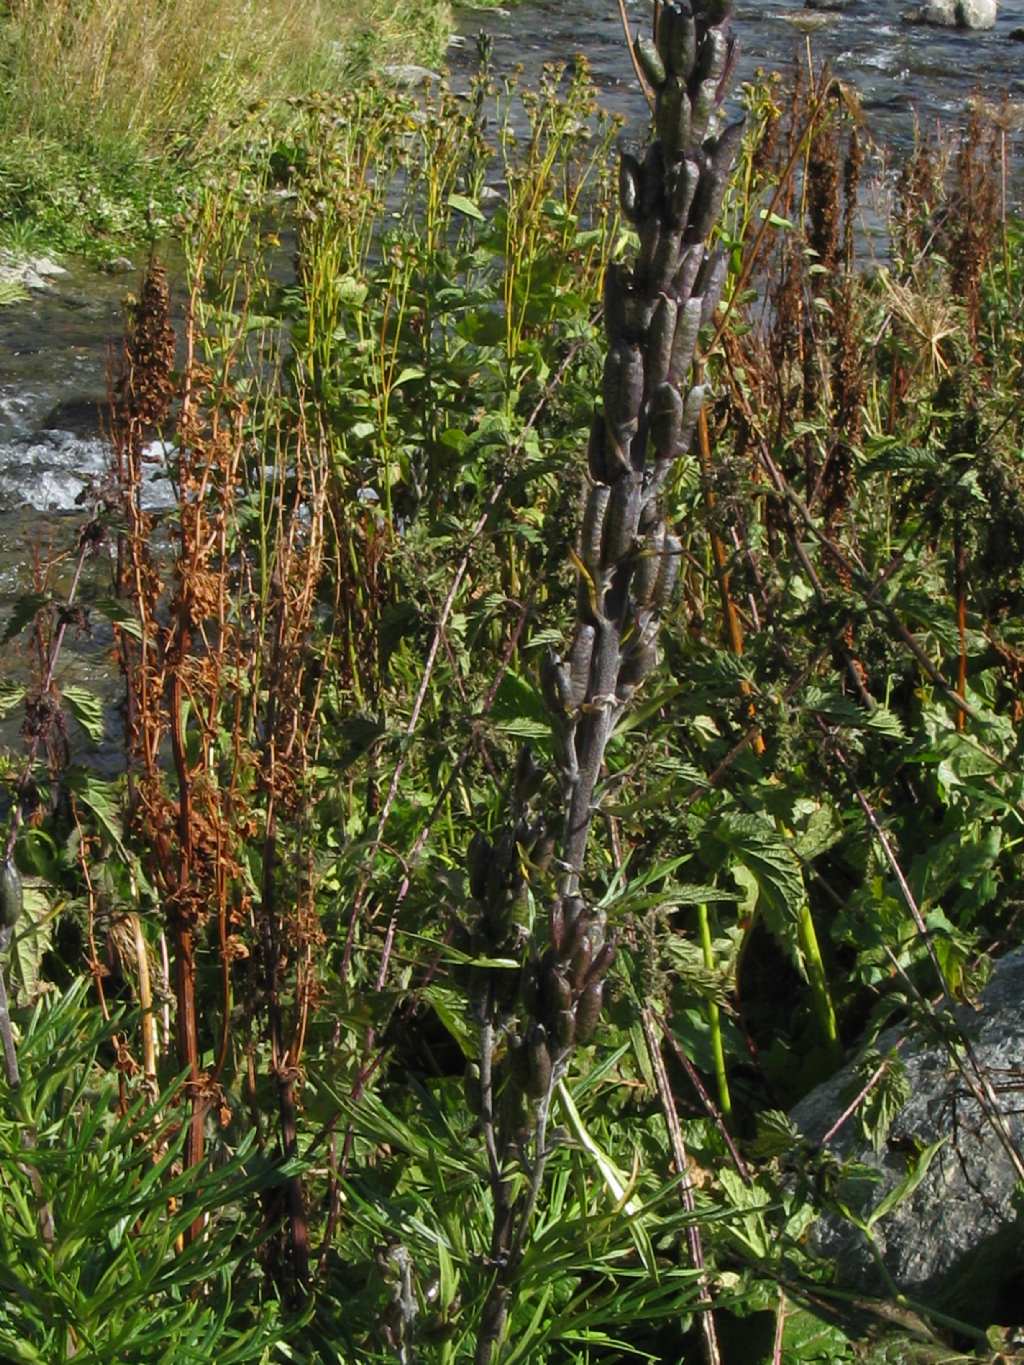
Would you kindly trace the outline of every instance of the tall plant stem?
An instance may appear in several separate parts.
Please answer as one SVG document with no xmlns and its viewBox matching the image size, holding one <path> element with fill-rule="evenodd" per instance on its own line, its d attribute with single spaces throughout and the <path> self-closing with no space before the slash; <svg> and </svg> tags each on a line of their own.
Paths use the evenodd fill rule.
<svg viewBox="0 0 1024 1365">
<path fill-rule="evenodd" d="M 649 1006 L 641 1009 L 641 1022 L 646 1046 L 667 1126 L 675 1166 L 680 1179 L 680 1195 L 683 1206 L 690 1219 L 687 1225 L 687 1240 L 691 1264 L 697 1273 L 701 1302 L 699 1310 L 703 1352 L 706 1365 L 720 1365 L 721 1357 L 707 1276 L 693 1187 L 690 1177 L 684 1138 L 662 1055 L 656 1017 Z"/>
<path fill-rule="evenodd" d="M 719 1005 L 710 998 L 705 1004 L 711 1038 L 712 1053 L 720 1106 L 723 1117 L 727 1123 L 731 1120 L 732 1112 L 731 1096 L 728 1082 Z M 698 921 L 704 966 L 710 973 L 715 967 L 709 911 L 706 902 L 698 905 Z"/>
<path fill-rule="evenodd" d="M 798 939 L 807 965 L 808 979 L 814 1011 L 823 1040 L 833 1063 L 838 1065 L 842 1057 L 842 1049 L 839 1039 L 836 1018 L 816 930 L 809 904 L 805 901 L 799 913 L 798 924 Z"/>
</svg>

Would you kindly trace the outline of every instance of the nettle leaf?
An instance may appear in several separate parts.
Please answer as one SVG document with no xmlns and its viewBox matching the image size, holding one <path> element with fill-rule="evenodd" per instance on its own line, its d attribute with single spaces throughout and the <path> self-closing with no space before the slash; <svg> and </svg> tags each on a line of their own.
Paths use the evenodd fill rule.
<svg viewBox="0 0 1024 1365">
<path fill-rule="evenodd" d="M 26 694 L 25 686 L 9 681 L 0 681 L 0 719 L 5 717 L 20 704 Z"/>
<path fill-rule="evenodd" d="M 90 603 L 90 609 L 96 612 L 134 638 L 141 641 L 143 637 L 142 625 L 135 614 L 126 603 L 115 599 L 100 599 Z"/>
<path fill-rule="evenodd" d="M 788 947 L 798 952 L 796 937 L 798 919 L 806 897 L 800 866 L 792 848 L 772 824 L 756 815 L 730 811 L 722 817 L 706 832 L 704 846 L 710 841 L 712 856 L 717 853 L 721 864 L 734 872 L 737 866 L 745 870 L 757 886 L 757 908 L 762 910 L 769 928 Z"/>
<path fill-rule="evenodd" d="M 885 706 L 878 704 L 870 711 L 858 705 L 850 698 L 840 693 L 811 687 L 803 698 L 807 709 L 833 724 L 856 729 L 865 729 L 896 738 L 905 738 L 905 730 L 899 718 Z"/>
<path fill-rule="evenodd" d="M 51 603 L 53 599 L 49 594 L 39 593 L 30 593 L 22 596 L 15 602 L 5 631 L 0 643 L 6 644 L 16 636 L 30 623 L 36 618 L 37 614 Z"/>
<path fill-rule="evenodd" d="M 123 852 L 121 821 L 113 785 L 103 781 L 81 767 L 69 767 L 64 776 L 65 784 L 91 811 L 116 848 Z"/>
<path fill-rule="evenodd" d="M 895 1052 L 884 1058 L 876 1049 L 871 1049 L 865 1055 L 855 1070 L 841 1098 L 844 1107 L 853 1101 L 870 1082 L 881 1065 L 884 1070 L 868 1091 L 857 1111 L 858 1120 L 862 1134 L 872 1145 L 876 1152 L 880 1152 L 886 1143 L 893 1121 L 910 1097 L 911 1088 L 902 1059 Z"/>
<path fill-rule="evenodd" d="M 803 1144 L 803 1137 L 793 1120 L 784 1111 L 770 1109 L 760 1112 L 757 1116 L 757 1129 L 756 1136 L 750 1148 L 751 1154 L 757 1158 L 768 1159 L 796 1151 Z"/>
<path fill-rule="evenodd" d="M 23 895 L 23 911 L 10 945 L 9 972 L 9 983 L 14 1001 L 19 1007 L 32 1006 L 47 988 L 40 978 L 43 957 L 51 947 L 54 921 L 46 894 L 41 888 L 25 884 Z"/>
<path fill-rule="evenodd" d="M 101 743 L 104 734 L 103 703 L 101 699 L 86 688 L 78 686 L 68 686 L 63 689 L 62 696 L 70 711 L 86 731 L 94 743 Z"/>
</svg>

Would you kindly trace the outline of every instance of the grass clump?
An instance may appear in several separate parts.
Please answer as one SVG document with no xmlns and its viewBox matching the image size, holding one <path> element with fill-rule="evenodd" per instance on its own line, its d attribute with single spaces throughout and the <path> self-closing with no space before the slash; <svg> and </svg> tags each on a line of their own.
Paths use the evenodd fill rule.
<svg viewBox="0 0 1024 1365">
<path fill-rule="evenodd" d="M 210 5 L 194 0 L 88 0 L 84 3 L 18 0 L 0 10 L 0 240 L 17 248 L 35 243 L 101 257 L 162 233 L 201 173 L 214 173 L 239 151 L 238 123 L 254 105 L 269 104 L 282 131 L 288 122 L 287 98 L 319 89 L 341 89 L 378 64 L 393 61 L 440 61 L 451 20 L 445 0 L 398 8 L 378 0 L 319 0 L 298 7 L 282 1 L 220 0 Z"/>
</svg>

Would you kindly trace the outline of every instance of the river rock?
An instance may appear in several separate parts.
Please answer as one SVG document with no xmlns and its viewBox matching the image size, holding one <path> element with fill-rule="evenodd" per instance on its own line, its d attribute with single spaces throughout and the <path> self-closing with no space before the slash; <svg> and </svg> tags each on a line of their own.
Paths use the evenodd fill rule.
<svg viewBox="0 0 1024 1365">
<path fill-rule="evenodd" d="M 830 12 L 840 12 L 852 8 L 857 4 L 857 0 L 804 0 L 804 5 L 806 9 Z"/>
<path fill-rule="evenodd" d="M 440 73 L 425 67 L 412 64 L 392 64 L 381 67 L 381 73 L 390 83 L 403 88 L 416 88 L 438 84 L 442 79 Z"/>
<path fill-rule="evenodd" d="M 949 1047 L 938 1038 L 902 1026 L 883 1033 L 876 1046 L 884 1056 L 898 1047 L 909 1083 L 909 1098 L 896 1115 L 880 1152 L 862 1138 L 855 1118 L 848 1119 L 827 1149 L 870 1169 L 878 1183 L 863 1173 L 844 1182 L 842 1200 L 863 1218 L 908 1174 L 908 1160 L 929 1145 L 943 1140 L 916 1189 L 872 1227 L 884 1265 L 897 1286 L 910 1297 L 933 1302 L 947 1312 L 983 1325 L 1000 1320 L 1001 1307 L 1018 1299 L 1024 1264 L 1024 1221 L 1016 1206 L 1017 1170 L 993 1124 L 973 1096 L 961 1070 L 952 1063 Z M 959 1006 L 955 1017 L 999 1103 L 1009 1143 L 1020 1153 L 1024 1141 L 1024 950 L 1017 950 L 999 960 L 975 1007 Z M 863 1233 L 837 1214 L 820 1218 L 811 1235 L 812 1248 L 836 1265 L 840 1283 L 873 1293 L 887 1290 Z M 858 1089 L 852 1068 L 847 1067 L 798 1103 L 791 1116 L 805 1137 L 818 1146 Z M 963 1066 L 970 1067 L 970 1058 L 960 1051 Z"/>
<path fill-rule="evenodd" d="M 48 289 L 51 278 L 67 273 L 63 267 L 47 257 L 20 256 L 10 251 L 0 251 L 0 283 L 20 285 L 24 289 Z"/>
<path fill-rule="evenodd" d="M 977 30 L 991 29 L 995 24 L 997 12 L 997 0 L 928 0 L 925 4 L 904 12 L 902 17 L 905 22 L 930 24 L 938 26 Z"/>
</svg>

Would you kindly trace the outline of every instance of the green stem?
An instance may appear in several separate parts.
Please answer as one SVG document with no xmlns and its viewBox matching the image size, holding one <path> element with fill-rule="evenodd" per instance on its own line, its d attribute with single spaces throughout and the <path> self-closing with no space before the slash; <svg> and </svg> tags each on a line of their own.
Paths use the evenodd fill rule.
<svg viewBox="0 0 1024 1365">
<path fill-rule="evenodd" d="M 842 1056 L 833 1004 L 830 994 L 818 939 L 809 905 L 805 903 L 801 909 L 798 924 L 799 943 L 807 964 L 808 977 L 814 1010 L 823 1039 L 832 1060 L 838 1064 Z"/>
<path fill-rule="evenodd" d="M 715 1000 L 707 999 L 706 1006 L 720 1109 L 726 1122 L 730 1123 L 732 1114 L 731 1097 L 728 1081 L 719 1007 Z M 699 904 L 698 909 L 698 919 L 704 967 L 712 972 L 715 968 L 709 912 L 706 904 Z"/>
</svg>

